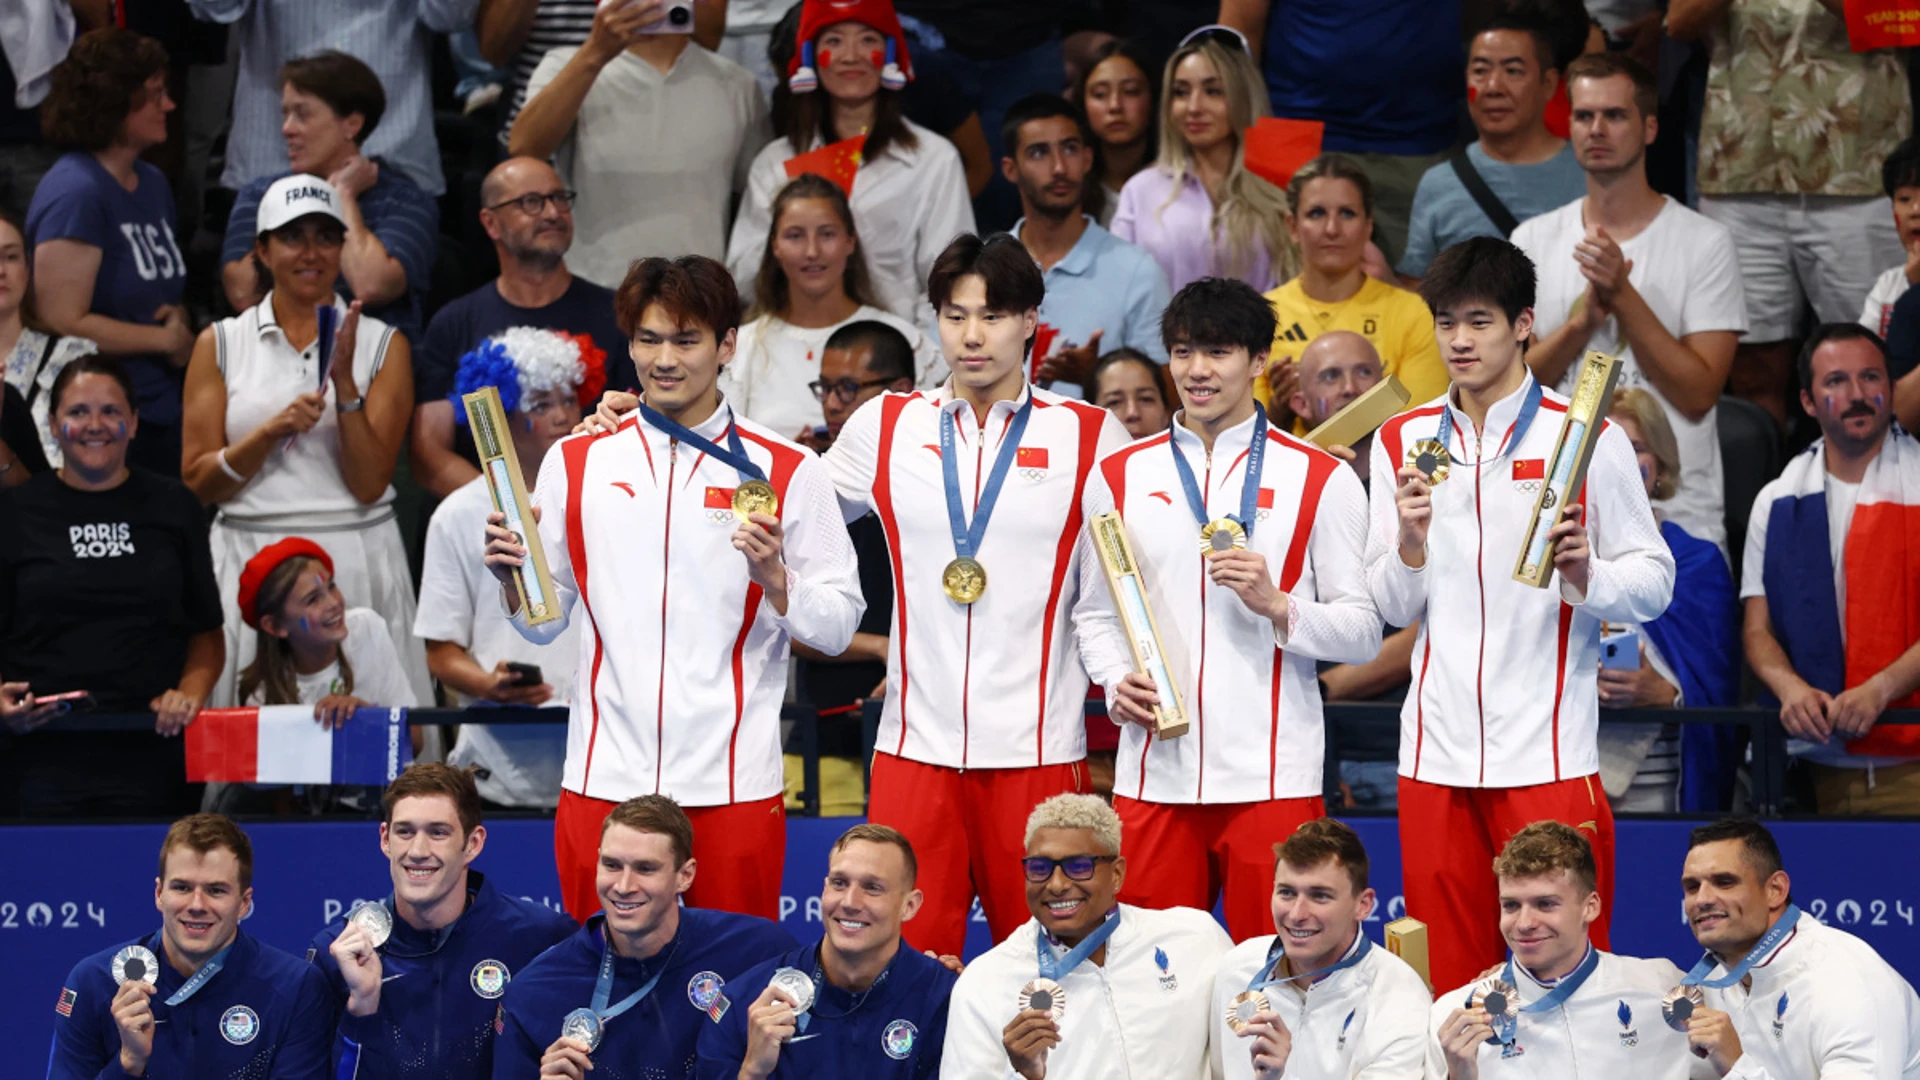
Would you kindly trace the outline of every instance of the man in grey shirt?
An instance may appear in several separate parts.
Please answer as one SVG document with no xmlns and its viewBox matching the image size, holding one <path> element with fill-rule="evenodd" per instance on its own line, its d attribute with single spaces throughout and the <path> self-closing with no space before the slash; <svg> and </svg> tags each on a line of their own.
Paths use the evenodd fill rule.
<svg viewBox="0 0 1920 1080">
<path fill-rule="evenodd" d="M 1561 81 L 1546 28 L 1522 16 L 1497 16 L 1472 41 L 1467 70 L 1469 111 L 1480 138 L 1465 149 L 1465 166 L 1482 179 L 1489 193 L 1511 214 L 1512 224 L 1499 224 L 1475 198 L 1452 161 L 1434 166 L 1423 176 L 1415 193 L 1406 252 L 1397 269 L 1407 287 L 1416 287 L 1434 257 L 1445 248 L 1476 235 L 1503 236 L 1517 223 L 1583 196 L 1586 181 L 1567 141 L 1549 132 L 1544 120 L 1546 107 Z"/>
</svg>

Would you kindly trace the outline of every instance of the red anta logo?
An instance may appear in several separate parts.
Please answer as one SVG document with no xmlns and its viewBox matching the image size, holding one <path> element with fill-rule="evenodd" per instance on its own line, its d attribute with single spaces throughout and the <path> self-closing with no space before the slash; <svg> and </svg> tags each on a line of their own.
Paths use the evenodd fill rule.
<svg viewBox="0 0 1920 1080">
<path fill-rule="evenodd" d="M 923 444 L 923 448 L 928 450 L 934 453 L 936 457 L 941 457 L 941 448 L 936 444 Z"/>
<path fill-rule="evenodd" d="M 611 482 L 611 486 L 619 489 L 623 491 L 631 498 L 635 497 L 636 493 L 632 485 L 626 482 Z"/>
<path fill-rule="evenodd" d="M 1149 493 L 1149 498 L 1157 498 L 1167 505 L 1171 506 L 1171 499 L 1168 493 L 1164 491 L 1154 491 Z"/>
</svg>

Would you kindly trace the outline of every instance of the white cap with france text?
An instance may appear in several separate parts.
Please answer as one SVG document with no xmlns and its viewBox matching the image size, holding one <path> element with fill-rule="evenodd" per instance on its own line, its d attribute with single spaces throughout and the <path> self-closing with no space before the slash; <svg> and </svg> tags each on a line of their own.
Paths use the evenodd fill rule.
<svg viewBox="0 0 1920 1080">
<path fill-rule="evenodd" d="M 338 207 L 339 198 L 333 186 L 322 178 L 307 174 L 293 174 L 275 181 L 263 195 L 257 213 L 256 235 L 276 230 L 305 216 L 315 214 L 326 215 L 345 226 L 345 221 Z"/>
</svg>

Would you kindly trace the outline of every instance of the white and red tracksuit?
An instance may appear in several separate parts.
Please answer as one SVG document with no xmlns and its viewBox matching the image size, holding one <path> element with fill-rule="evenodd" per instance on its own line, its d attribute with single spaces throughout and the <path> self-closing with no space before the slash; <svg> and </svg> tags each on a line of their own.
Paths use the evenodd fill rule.
<svg viewBox="0 0 1920 1080">
<path fill-rule="evenodd" d="M 1213 582 L 1168 440 L 1177 440 L 1201 491 L 1210 521 L 1239 513 L 1255 422 L 1251 419 L 1218 435 L 1210 454 L 1197 435 L 1180 425 L 1122 448 L 1101 461 L 1084 500 L 1087 519 L 1117 508 L 1124 521 L 1191 728 L 1183 737 L 1156 741 L 1138 724 L 1125 725 L 1116 761 L 1115 804 L 1124 824 L 1130 869 L 1123 889 L 1126 902 L 1148 907 L 1188 906 L 1208 911 L 1223 888 L 1228 928 L 1240 939 L 1271 928 L 1272 845 L 1306 820 L 1323 816 L 1324 723 L 1315 662 L 1366 663 L 1380 651 L 1380 622 L 1364 584 L 1367 496 L 1353 471 L 1319 448 L 1269 426 L 1248 550 L 1263 555 L 1276 586 L 1290 598 L 1285 627 L 1249 610 L 1232 589 Z M 1131 652 L 1089 532 L 1083 538 L 1081 600 L 1075 614 L 1085 669 L 1109 693 L 1133 667 Z"/>
<path fill-rule="evenodd" d="M 1675 566 L 1652 515 L 1631 446 L 1621 430 L 1604 422 L 1583 490 L 1569 501 L 1582 505 L 1592 554 L 1590 580 L 1583 596 L 1556 574 L 1544 590 L 1513 580 L 1521 545 L 1566 415 L 1566 399 L 1549 389 L 1518 448 L 1507 446 L 1533 380 L 1529 374 L 1519 389 L 1490 408 L 1479 432 L 1455 405 L 1449 477 L 1434 486 L 1424 568 L 1410 569 L 1398 554 L 1397 474 L 1412 443 L 1437 436 L 1443 398 L 1387 420 L 1372 456 L 1367 582 L 1382 619 L 1389 625 L 1420 625 L 1402 717 L 1399 810 L 1408 913 L 1430 924 L 1430 971 L 1435 986 L 1461 985 L 1503 954 L 1491 861 L 1514 831 L 1535 820 L 1554 818 L 1585 831 L 1594 845 L 1604 909 L 1592 932 L 1596 946 L 1606 948 L 1612 884 L 1612 817 L 1597 775 L 1597 682 L 1601 622 L 1644 623 L 1662 614 L 1671 597 Z"/>
<path fill-rule="evenodd" d="M 547 641 L 585 614 L 561 800 L 556 819 L 556 854 L 566 907 L 579 919 L 598 909 L 593 882 L 601 820 L 616 803 L 642 794 L 667 793 L 686 809 L 695 826 L 699 872 L 689 903 L 777 918 L 785 840 L 779 713 L 785 695 L 790 638 L 830 654 L 845 651 L 864 609 L 854 556 L 825 470 L 812 452 L 742 418 L 724 404 L 693 432 L 724 447 L 729 425 L 737 423 L 745 451 L 778 493 L 789 591 L 785 616 L 763 602 L 763 590 L 750 579 L 745 555 L 731 546 L 738 523 L 730 508 L 737 470 L 673 440 L 632 413 L 611 434 L 570 436 L 547 452 L 531 499 L 542 515 L 539 529 L 563 618 L 530 628 L 522 611 L 513 621 L 528 640 Z"/>
<path fill-rule="evenodd" d="M 915 848 L 926 905 L 906 931 L 916 946 L 958 955 L 976 890 L 996 940 L 1028 918 L 1020 867 L 1025 819 L 1038 801 L 1066 790 L 1090 790 L 1085 766 L 1084 705 L 1087 687 L 1070 621 L 1080 585 L 1077 564 L 1082 498 L 1096 460 L 1127 441 L 1125 430 L 1109 411 L 1029 387 L 1015 400 L 994 403 L 982 427 L 969 405 L 953 397 L 950 385 L 929 391 L 884 394 L 856 410 L 824 458 L 848 519 L 875 512 L 887 538 L 895 587 L 894 617 L 889 638 L 887 691 L 873 765 L 868 818 L 905 832 Z M 969 520 L 1013 416 L 1031 394 L 1034 407 L 976 557 L 988 572 L 985 594 L 971 606 L 952 601 L 942 590 L 942 573 L 955 554 L 942 473 L 940 414 L 955 413 L 957 473 Z"/>
</svg>

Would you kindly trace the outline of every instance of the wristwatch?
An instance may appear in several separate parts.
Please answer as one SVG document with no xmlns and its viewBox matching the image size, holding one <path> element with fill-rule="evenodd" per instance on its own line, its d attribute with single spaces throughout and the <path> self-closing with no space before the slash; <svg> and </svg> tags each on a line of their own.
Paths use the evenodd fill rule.
<svg viewBox="0 0 1920 1080">
<path fill-rule="evenodd" d="M 336 401 L 336 413 L 343 414 L 362 411 L 366 405 L 364 395 L 349 401 Z"/>
</svg>

